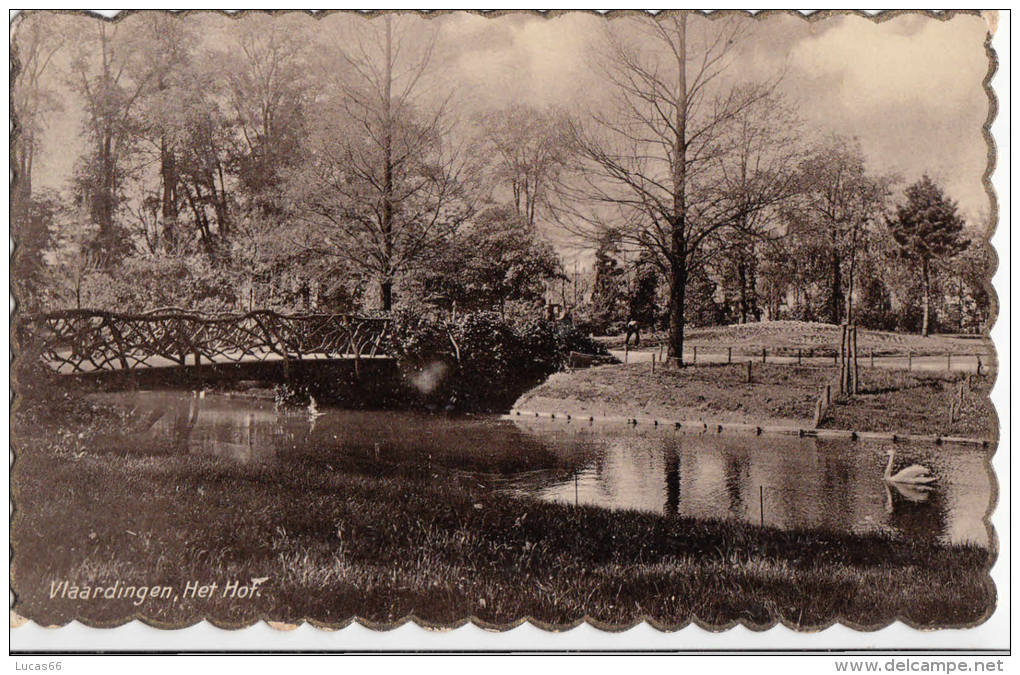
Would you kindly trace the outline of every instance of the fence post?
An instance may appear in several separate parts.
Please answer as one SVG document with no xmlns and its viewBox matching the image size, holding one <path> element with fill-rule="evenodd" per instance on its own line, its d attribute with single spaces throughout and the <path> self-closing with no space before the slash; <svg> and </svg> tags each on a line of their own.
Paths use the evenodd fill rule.
<svg viewBox="0 0 1020 675">
<path fill-rule="evenodd" d="M 839 364 L 840 368 L 839 377 L 839 390 L 841 394 L 848 390 L 848 375 L 847 371 L 848 359 L 848 345 L 849 327 L 847 323 L 841 324 L 841 342 L 839 350 Z"/>
<path fill-rule="evenodd" d="M 947 352 L 946 358 L 947 366 L 947 371 L 951 371 L 951 353 Z"/>
<path fill-rule="evenodd" d="M 746 379 L 747 383 L 752 383 L 752 364 L 751 360 L 746 362 L 747 368 Z"/>
<path fill-rule="evenodd" d="M 869 349 L 870 353 L 870 365 L 873 369 L 875 365 L 874 354 L 874 347 L 873 347 Z"/>
<path fill-rule="evenodd" d="M 858 353 L 857 334 L 857 325 L 854 323 L 852 330 L 853 330 L 852 337 L 852 375 L 853 379 L 852 386 L 852 394 L 855 395 L 859 392 L 859 378 L 858 361 L 857 357 Z"/>
<path fill-rule="evenodd" d="M 831 405 L 831 384 L 826 384 L 825 391 L 825 405 L 827 406 Z"/>
<path fill-rule="evenodd" d="M 762 363 L 765 363 L 766 361 L 766 348 L 764 347 L 762 347 Z"/>
<path fill-rule="evenodd" d="M 629 345 L 626 341 L 625 343 L 624 356 L 624 364 L 628 364 L 629 349 Z"/>
<path fill-rule="evenodd" d="M 981 360 L 981 356 L 980 354 L 976 354 L 977 362 L 976 370 L 976 374 L 980 375 L 981 373 L 981 366 L 982 368 Z"/>
<path fill-rule="evenodd" d="M 697 362 L 697 346 L 695 345 L 693 346 L 692 347 L 692 364 L 696 364 Z"/>
<path fill-rule="evenodd" d="M 728 347 L 727 358 L 727 362 L 728 364 L 732 363 L 732 347 Z"/>
<path fill-rule="evenodd" d="M 760 496 L 760 521 L 762 528 L 764 525 L 764 511 L 763 490 L 763 486 L 761 485 L 759 486 Z"/>
<path fill-rule="evenodd" d="M 820 424 L 822 420 L 823 414 L 823 401 L 821 397 L 816 400 L 815 413 L 814 426 L 817 428 Z"/>
<path fill-rule="evenodd" d="M 651 357 L 651 374 L 654 374 L 655 372 L 656 355 L 655 352 L 652 352 Z"/>
<path fill-rule="evenodd" d="M 802 363 L 801 348 L 797 348 L 797 362 L 799 366 Z"/>
</svg>

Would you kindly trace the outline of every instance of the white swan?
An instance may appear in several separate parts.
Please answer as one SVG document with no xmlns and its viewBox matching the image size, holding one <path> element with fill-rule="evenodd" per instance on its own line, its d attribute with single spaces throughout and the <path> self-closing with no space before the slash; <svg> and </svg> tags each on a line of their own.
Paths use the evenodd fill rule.
<svg viewBox="0 0 1020 675">
<path fill-rule="evenodd" d="M 886 482 L 916 485 L 925 485 L 935 481 L 936 477 L 932 475 L 929 469 L 920 465 L 912 465 L 905 468 L 895 474 L 892 474 L 895 450 L 890 448 L 886 452 L 889 458 L 884 474 L 884 478 Z"/>
<path fill-rule="evenodd" d="M 931 485 L 923 484 L 913 484 L 893 483 L 885 480 L 884 485 L 886 493 L 886 511 L 889 515 L 894 513 L 894 509 L 893 490 L 907 501 L 915 503 L 922 503 L 927 501 L 933 488 Z"/>
</svg>

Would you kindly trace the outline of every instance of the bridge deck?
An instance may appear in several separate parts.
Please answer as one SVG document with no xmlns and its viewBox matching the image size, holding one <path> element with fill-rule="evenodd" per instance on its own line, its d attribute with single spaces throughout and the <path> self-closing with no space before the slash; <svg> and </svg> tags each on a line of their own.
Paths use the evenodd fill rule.
<svg viewBox="0 0 1020 675">
<path fill-rule="evenodd" d="M 77 368 L 68 362 L 71 352 L 68 350 L 64 352 L 56 352 L 57 359 L 45 359 L 46 364 L 57 374 L 84 374 L 128 370 L 149 370 L 191 368 L 198 366 L 249 363 L 276 362 L 285 360 L 283 356 L 270 350 L 260 350 L 263 352 L 243 354 L 241 352 L 225 353 L 221 359 L 204 359 L 198 364 L 189 364 L 185 365 L 165 357 L 157 356 L 150 356 L 145 363 L 125 368 L 116 362 L 104 364 L 100 367 L 90 363 L 79 363 Z M 312 353 L 289 357 L 291 361 L 320 361 L 391 360 L 392 356 L 385 354 L 368 355 Z"/>
</svg>

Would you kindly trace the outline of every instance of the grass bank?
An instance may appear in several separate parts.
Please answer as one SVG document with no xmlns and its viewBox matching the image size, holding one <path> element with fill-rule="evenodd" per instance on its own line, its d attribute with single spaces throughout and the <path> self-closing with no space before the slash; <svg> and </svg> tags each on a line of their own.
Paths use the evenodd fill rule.
<svg viewBox="0 0 1020 675">
<path fill-rule="evenodd" d="M 852 399 L 835 401 L 821 426 L 825 428 L 850 429 L 861 431 L 892 431 L 924 435 L 961 436 L 988 439 L 998 439 L 998 424 L 996 411 L 989 397 L 994 378 L 986 376 L 981 377 L 958 373 L 926 373 L 863 368 L 860 372 L 861 384 L 859 394 Z"/>
<path fill-rule="evenodd" d="M 565 413 L 581 416 L 601 415 L 671 419 L 701 419 L 725 422 L 777 425 L 812 426 L 815 403 L 822 387 L 833 375 L 834 369 L 753 363 L 751 382 L 747 382 L 746 364 L 690 365 L 681 370 L 658 368 L 652 374 L 648 363 L 632 363 L 558 373 L 517 400 L 514 407 L 531 411 Z"/>
<path fill-rule="evenodd" d="M 95 426 L 112 424 L 117 417 L 97 409 L 94 425 L 56 424 L 58 419 L 15 419 L 16 462 L 12 479 L 17 510 L 12 524 L 14 611 L 44 624 L 62 624 L 75 617 L 96 626 L 121 623 L 134 614 L 161 625 L 191 624 L 205 617 L 220 625 L 236 626 L 264 619 L 291 622 L 307 619 L 337 625 L 355 617 L 386 626 L 412 615 L 429 624 L 449 624 L 471 617 L 503 627 L 528 617 L 548 626 L 567 627 L 587 617 L 599 624 L 623 628 L 645 617 L 664 627 L 679 627 L 693 619 L 719 627 L 737 621 L 759 626 L 778 620 L 807 629 L 842 620 L 858 626 L 880 626 L 898 617 L 921 626 L 967 625 L 983 619 L 995 605 L 986 550 L 812 531 L 790 532 L 755 526 L 539 503 L 511 497 L 473 479 L 431 473 L 427 467 L 405 465 L 369 472 L 338 458 L 328 465 L 308 459 L 243 465 L 220 459 L 189 456 L 151 457 L 104 454 L 89 442 Z M 51 598 L 52 583 L 66 580 L 73 585 L 157 585 L 173 589 L 173 597 L 129 600 Z M 265 577 L 260 594 L 244 599 L 221 597 L 227 583 Z M 219 584 L 209 598 L 183 596 L 187 583 Z"/>
<path fill-rule="evenodd" d="M 837 374 L 835 368 L 752 363 L 752 382 L 746 382 L 746 363 L 690 365 L 681 370 L 659 368 L 651 374 L 648 362 L 600 367 L 556 374 L 518 399 L 514 407 L 522 410 L 580 416 L 608 416 L 678 420 L 700 420 L 761 425 L 812 427 L 815 404 L 823 386 Z M 997 415 L 989 397 L 994 378 L 960 373 L 931 373 L 861 368 L 861 393 L 854 398 L 834 401 L 820 427 L 824 428 L 997 439 L 998 433 Z"/>
</svg>

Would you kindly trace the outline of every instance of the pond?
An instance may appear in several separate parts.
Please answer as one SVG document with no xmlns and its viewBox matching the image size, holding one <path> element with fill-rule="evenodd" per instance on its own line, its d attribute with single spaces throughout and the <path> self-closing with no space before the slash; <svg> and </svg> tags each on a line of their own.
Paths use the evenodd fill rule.
<svg viewBox="0 0 1020 675">
<path fill-rule="evenodd" d="M 709 519 L 730 519 L 790 529 L 811 528 L 860 533 L 886 533 L 897 538 L 988 546 L 989 538 L 983 521 L 995 491 L 987 466 L 988 450 L 970 446 L 834 441 L 786 436 L 703 433 L 562 420 L 430 415 L 413 412 L 277 409 L 271 401 L 228 395 L 147 391 L 98 395 L 99 399 L 133 407 L 129 424 L 97 441 L 106 451 L 151 454 L 184 454 L 217 456 L 228 462 L 277 464 L 297 459 L 312 459 L 325 470 L 343 470 L 344 465 L 365 472 L 400 465 L 425 468 L 439 481 L 445 473 L 468 477 L 487 488 L 541 500 Z M 918 462 L 938 476 L 932 489 L 890 485 L 882 477 L 892 448 L 896 470 Z"/>
</svg>

